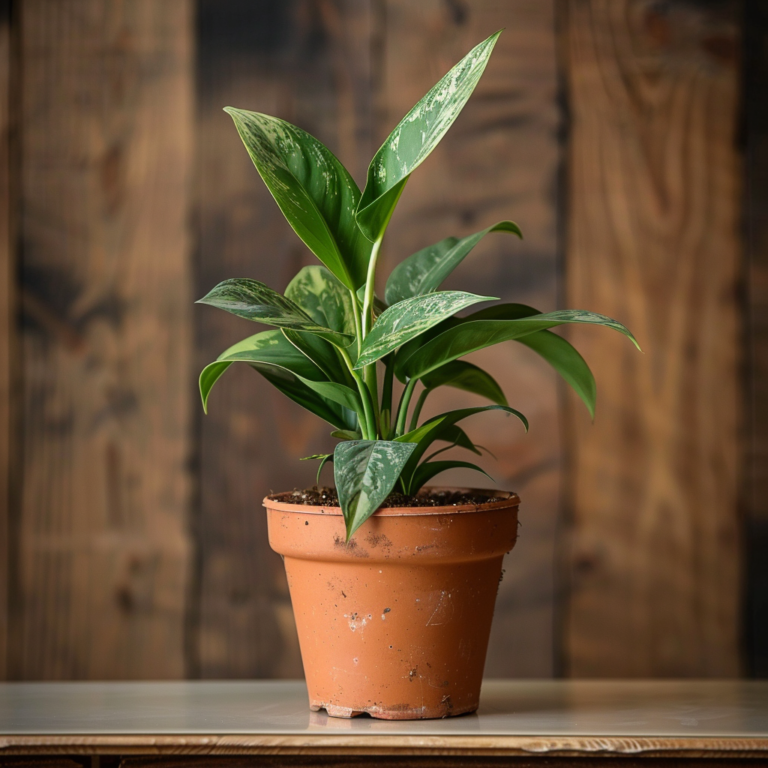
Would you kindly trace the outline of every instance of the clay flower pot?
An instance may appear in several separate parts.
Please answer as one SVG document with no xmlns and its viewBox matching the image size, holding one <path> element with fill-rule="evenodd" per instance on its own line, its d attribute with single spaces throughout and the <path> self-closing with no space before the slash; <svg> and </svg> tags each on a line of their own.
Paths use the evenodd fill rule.
<svg viewBox="0 0 768 768">
<path fill-rule="evenodd" d="M 284 558 L 312 710 L 326 709 L 332 717 L 352 717 L 366 712 L 374 717 L 394 720 L 440 718 L 477 710 L 491 623 L 504 554 L 511 550 L 516 540 L 519 498 L 515 494 L 481 491 L 496 500 L 480 505 L 381 509 L 365 523 L 347 545 L 340 508 L 299 505 L 280 501 L 291 494 L 279 494 L 266 498 L 270 546 Z"/>
</svg>

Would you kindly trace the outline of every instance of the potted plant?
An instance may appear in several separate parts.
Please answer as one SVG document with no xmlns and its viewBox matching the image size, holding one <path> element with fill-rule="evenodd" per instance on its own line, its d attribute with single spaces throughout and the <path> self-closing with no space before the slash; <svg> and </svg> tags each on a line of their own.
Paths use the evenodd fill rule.
<svg viewBox="0 0 768 768">
<path fill-rule="evenodd" d="M 595 381 L 586 363 L 569 342 L 547 329 L 566 323 L 589 323 L 613 328 L 635 340 L 623 325 L 605 316 L 575 309 L 543 313 L 525 305 L 499 303 L 492 297 L 439 289 L 442 283 L 483 237 L 495 231 L 523 237 L 515 222 L 502 221 L 464 238 L 449 237 L 406 258 L 390 273 L 382 299 L 375 294 L 377 263 L 387 225 L 410 176 L 441 140 L 475 89 L 500 32 L 476 46 L 432 88 L 400 122 L 372 159 L 363 193 L 338 159 L 319 141 L 296 126 L 274 117 L 227 107 L 256 168 L 291 226 L 322 264 L 303 268 L 282 293 L 250 278 L 228 279 L 199 301 L 271 327 L 232 346 L 201 372 L 200 385 L 204 408 L 213 385 L 233 362 L 246 362 L 283 393 L 330 424 L 338 441 L 333 453 L 306 457 L 319 460 L 318 479 L 326 463 L 332 463 L 336 488 L 277 494 L 265 498 L 271 547 L 284 556 L 312 709 L 325 708 L 330 715 L 349 717 L 365 712 L 387 719 L 433 718 L 475 711 L 477 703 L 503 555 L 514 547 L 519 499 L 511 492 L 425 489 L 439 473 L 458 466 L 484 472 L 473 463 L 437 457 L 451 447 L 481 452 L 458 423 L 477 413 L 492 410 L 515 416 L 528 429 L 526 418 L 508 404 L 499 384 L 483 369 L 460 359 L 471 352 L 512 339 L 536 351 L 560 373 L 594 415 Z M 485 397 L 490 405 L 455 410 L 423 420 L 420 412 L 430 392 L 447 385 Z M 460 317 L 456 313 L 486 302 L 497 302 Z"/>
</svg>

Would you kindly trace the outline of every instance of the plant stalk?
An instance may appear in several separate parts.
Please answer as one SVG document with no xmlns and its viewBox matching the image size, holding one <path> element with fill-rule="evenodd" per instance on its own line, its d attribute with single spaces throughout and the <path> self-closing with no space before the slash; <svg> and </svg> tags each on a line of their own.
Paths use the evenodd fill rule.
<svg viewBox="0 0 768 768">
<path fill-rule="evenodd" d="M 375 440 L 377 436 L 376 423 L 368 389 L 358 373 L 354 370 L 353 365 L 348 353 L 343 348 L 337 348 L 340 350 L 348 369 L 353 377 L 358 388 L 363 407 L 365 419 L 365 423 L 360 423 L 363 439 L 371 440 Z"/>
<path fill-rule="evenodd" d="M 385 367 L 381 407 L 381 425 L 383 438 L 386 440 L 392 429 L 392 405 L 394 370 L 394 361 L 390 355 L 384 359 Z"/>
<path fill-rule="evenodd" d="M 375 277 L 378 259 L 383 238 L 383 234 L 379 239 L 374 242 L 372 248 L 368 266 L 364 296 L 362 323 L 362 338 L 364 339 L 370 331 L 373 321 L 373 309 L 375 289 Z"/>
<path fill-rule="evenodd" d="M 398 410 L 398 415 L 396 429 L 396 436 L 399 437 L 405 434 L 405 429 L 409 404 L 415 387 L 419 380 L 414 378 L 409 380 L 402 394 Z"/>
<path fill-rule="evenodd" d="M 351 289 L 350 290 L 352 301 L 353 315 L 355 327 L 355 331 L 357 340 L 357 350 L 358 356 L 360 355 L 363 338 L 362 339 L 361 319 L 358 310 L 358 301 L 356 292 Z"/>
<path fill-rule="evenodd" d="M 413 411 L 409 429 L 411 431 L 415 429 L 418 425 L 418 420 L 422 409 L 427 397 L 431 390 L 426 388 L 420 393 L 420 394 Z"/>
<path fill-rule="evenodd" d="M 373 243 L 368 266 L 362 316 L 362 337 L 363 341 L 370 331 L 373 324 L 373 309 L 375 293 L 375 276 L 383 235 Z M 364 367 L 363 378 L 368 389 L 373 406 L 375 430 L 377 434 L 381 433 L 380 415 L 378 403 L 378 386 L 376 364 L 372 363 Z"/>
</svg>

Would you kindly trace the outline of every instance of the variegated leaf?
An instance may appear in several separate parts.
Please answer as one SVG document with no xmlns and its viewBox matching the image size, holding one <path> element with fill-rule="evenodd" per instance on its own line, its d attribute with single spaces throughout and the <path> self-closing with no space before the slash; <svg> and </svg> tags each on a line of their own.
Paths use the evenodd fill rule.
<svg viewBox="0 0 768 768">
<path fill-rule="evenodd" d="M 361 440 L 342 442 L 337 445 L 334 452 L 334 470 L 335 482 L 346 525 L 347 541 L 355 532 L 382 504 L 394 487 L 406 462 L 416 447 L 413 443 Z"/>
<path fill-rule="evenodd" d="M 458 323 L 414 351 L 408 358 L 398 361 L 402 373 L 411 378 L 420 378 L 444 364 L 470 353 L 504 341 L 519 339 L 530 334 L 568 323 L 581 323 L 605 326 L 628 336 L 639 349 L 639 345 L 628 329 L 617 321 L 602 315 L 582 310 L 562 310 L 518 319 L 472 320 Z"/>
<path fill-rule="evenodd" d="M 280 331 L 267 331 L 245 339 L 227 350 L 216 361 L 205 368 L 201 374 L 200 385 L 204 408 L 207 404 L 207 398 L 212 387 L 231 363 L 238 362 L 249 363 L 275 384 L 275 374 L 269 375 L 264 371 L 268 368 L 282 370 L 288 375 L 326 400 L 352 410 L 362 417 L 363 412 L 358 392 L 343 384 L 328 380 L 317 366 L 284 338 Z M 348 420 L 337 419 L 333 424 L 346 429 Z M 282 381 L 281 377 L 277 374 L 277 381 Z"/>
<path fill-rule="evenodd" d="M 233 278 L 221 282 L 196 303 L 206 304 L 222 309 L 242 318 L 278 327 L 313 333 L 338 345 L 345 347 L 353 341 L 353 336 L 338 332 L 332 329 L 318 324 L 294 302 L 260 282 L 249 278 Z"/>
<path fill-rule="evenodd" d="M 355 367 L 359 369 L 374 362 L 462 309 L 477 303 L 496 300 L 494 297 L 480 296 L 468 293 L 455 291 L 445 291 L 411 298 L 390 307 L 379 316 L 370 332 L 363 342 L 361 352 Z"/>
<path fill-rule="evenodd" d="M 296 304 L 319 325 L 349 336 L 355 336 L 354 311 L 350 291 L 325 267 L 317 265 L 303 267 L 286 288 L 285 296 Z"/>
<path fill-rule="evenodd" d="M 434 149 L 456 119 L 472 93 L 484 70 L 500 32 L 497 32 L 474 48 L 437 83 L 408 113 L 395 128 L 375 155 L 369 167 L 365 189 L 358 205 L 357 222 L 364 234 L 372 241 L 378 240 L 384 232 L 408 177 Z"/>
<path fill-rule="evenodd" d="M 595 416 L 596 400 L 596 385 L 594 377 L 588 365 L 582 356 L 566 339 L 547 330 L 519 337 L 516 341 L 533 350 L 552 366 L 573 389 L 585 404 L 592 418 Z M 459 320 L 458 324 L 481 320 L 519 319 L 541 314 L 538 310 L 527 305 L 517 303 L 511 304 L 505 303 L 492 306 L 469 315 Z M 422 379 L 422 383 L 442 370 L 447 366 L 443 366 Z M 456 365 L 458 361 L 447 365 Z"/>
<path fill-rule="evenodd" d="M 284 369 L 261 363 L 249 363 L 250 367 L 258 372 L 277 389 L 288 398 L 333 426 L 344 429 L 359 429 L 359 418 L 357 412 L 342 406 L 322 396 L 305 384 L 297 377 Z"/>
<path fill-rule="evenodd" d="M 341 358 L 338 351 L 334 345 L 317 335 L 283 328 L 282 332 L 285 337 L 298 351 L 302 353 L 318 366 L 329 380 L 344 383 L 352 387 L 356 386 L 346 365 Z M 348 349 L 352 350 L 357 346 L 353 343 Z"/>
<path fill-rule="evenodd" d="M 450 237 L 417 252 L 398 265 L 391 273 L 387 281 L 385 295 L 388 304 L 393 305 L 411 297 L 429 293 L 437 289 L 445 279 L 463 260 L 484 236 L 493 232 L 503 232 L 515 234 L 522 239 L 522 233 L 517 225 L 510 221 L 502 221 L 490 227 L 461 239 Z"/>
<path fill-rule="evenodd" d="M 200 390 L 204 409 L 207 414 L 207 401 L 213 386 L 234 361 L 225 359 L 247 350 L 251 355 L 250 362 L 259 362 L 281 367 L 304 378 L 322 379 L 322 374 L 315 364 L 284 339 L 279 330 L 261 332 L 245 339 L 229 348 L 213 363 L 206 366 L 200 374 Z"/>
<path fill-rule="evenodd" d="M 360 231 L 355 221 L 355 212 L 361 195 L 357 185 L 338 159 L 318 140 L 292 124 L 271 116 L 228 107 L 224 110 L 231 116 L 254 164 L 292 228 L 310 249 L 345 286 L 354 290 L 365 282 L 371 245 Z"/>
</svg>

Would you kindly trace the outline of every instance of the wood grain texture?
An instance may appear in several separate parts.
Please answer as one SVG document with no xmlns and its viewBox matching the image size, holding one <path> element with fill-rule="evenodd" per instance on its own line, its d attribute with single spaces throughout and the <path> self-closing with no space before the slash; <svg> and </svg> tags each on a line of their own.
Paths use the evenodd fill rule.
<svg viewBox="0 0 768 768">
<path fill-rule="evenodd" d="M 12 380 L 11 367 L 15 346 L 15 276 L 16 258 L 12 210 L 11 159 L 11 119 L 12 63 L 11 3 L 7 0 L 0 4 L 0 681 L 7 678 L 8 638 L 10 613 L 11 549 L 10 545 L 11 519 L 11 463 L 13 439 L 12 412 Z"/>
<path fill-rule="evenodd" d="M 379 142 L 444 73 L 479 41 L 505 26 L 479 85 L 460 117 L 427 161 L 411 176 L 385 239 L 381 289 L 389 270 L 408 255 L 448 236 L 464 236 L 504 219 L 513 219 L 521 226 L 525 241 L 502 234 L 490 235 L 444 286 L 526 303 L 546 311 L 557 308 L 558 246 L 557 188 L 560 158 L 554 3 L 547 0 L 515 0 L 502 4 L 485 0 L 467 3 L 385 1 L 382 5 L 382 46 L 377 128 Z M 475 354 L 471 359 L 488 370 L 500 383 L 512 405 L 527 415 L 532 425 L 530 435 L 497 414 L 481 415 L 465 425 L 471 437 L 498 456 L 498 463 L 488 456 L 481 462 L 502 488 L 517 491 L 522 498 L 520 539 L 513 553 L 505 560 L 505 575 L 499 591 L 486 669 L 487 676 L 550 677 L 555 669 L 556 588 L 554 582 L 555 543 L 560 502 L 561 450 L 557 376 L 529 350 L 511 343 Z M 444 387 L 428 399 L 424 415 L 482 402 L 464 393 Z M 477 485 L 479 476 L 459 471 L 437 477 L 440 485 Z"/>
<path fill-rule="evenodd" d="M 179 736 L 138 735 L 106 736 L 71 735 L 67 736 L 0 736 L 0 756 L 9 755 L 175 755 L 198 758 L 207 755 L 254 755 L 339 756 L 398 756 L 415 761 L 432 756 L 501 758 L 522 757 L 539 760 L 545 766 L 551 757 L 578 759 L 594 758 L 601 761 L 616 757 L 622 760 L 663 760 L 664 766 L 670 758 L 689 759 L 726 760 L 766 760 L 766 739 L 730 738 L 665 738 L 492 736 L 453 737 L 397 736 L 374 735 L 352 736 L 325 734 L 315 736 L 233 735 L 200 734 Z"/>
<path fill-rule="evenodd" d="M 656 3 L 644 0 L 567 0 L 562 2 L 563 56 L 572 118 L 568 166 L 566 277 L 567 305 L 604 313 L 628 324 L 646 351 L 642 356 L 619 335 L 583 328 L 569 334 L 596 372 L 599 395 L 595 425 L 569 400 L 567 451 L 570 459 L 569 492 L 572 522 L 569 562 L 572 584 L 565 640 L 568 672 L 574 676 L 737 676 L 740 670 L 739 621 L 741 556 L 739 542 L 740 310 L 738 294 L 740 271 L 739 213 L 740 167 L 735 146 L 739 84 L 740 19 L 737 1 Z"/>
<path fill-rule="evenodd" d="M 10 675 L 26 679 L 177 677 L 184 675 L 183 633 L 189 550 L 186 518 L 189 501 L 188 436 L 190 406 L 190 240 L 187 225 L 192 144 L 192 0 L 113 2 L 106 0 L 28 0 L 21 4 L 22 106 L 21 217 L 24 396 L 21 408 L 24 430 L 20 541 L 20 618 L 16 625 Z"/>
<path fill-rule="evenodd" d="M 227 277 L 253 277 L 282 292 L 302 265 L 317 263 L 283 217 L 249 159 L 230 118 L 221 111 L 226 105 L 275 115 L 302 127 L 332 148 L 359 181 L 363 178 L 370 149 L 369 47 L 371 36 L 370 3 L 357 0 L 294 0 L 279 3 L 242 0 L 203 0 L 199 7 L 197 192 L 198 230 L 195 288 L 198 297 Z M 199 610 L 195 643 L 196 675 L 218 678 L 302 677 L 302 670 L 294 622 L 281 558 L 269 549 L 265 514 L 260 501 L 269 493 L 313 485 L 317 464 L 297 459 L 332 447 L 331 428 L 287 399 L 251 369 L 233 366 L 216 386 L 209 403 L 209 415 L 200 418 L 200 503 L 197 520 L 199 579 Z M 264 328 L 204 306 L 196 310 L 195 369 L 200 370 L 231 344 Z"/>
<path fill-rule="evenodd" d="M 745 236 L 746 334 L 747 346 L 746 385 L 746 438 L 744 490 L 745 510 L 745 554 L 747 561 L 746 639 L 749 673 L 756 677 L 768 677 L 768 516 L 768 376 L 768 106 L 765 95 L 768 84 L 768 6 L 758 0 L 747 0 L 745 17 L 744 116 L 745 188 L 744 202 Z"/>
<path fill-rule="evenodd" d="M 418 757 L 385 755 L 376 757 L 377 765 L 383 768 L 410 768 L 415 765 L 425 768 L 543 768 L 615 768 L 635 768 L 652 765 L 653 757 L 601 757 L 578 756 L 576 763 L 573 757 L 554 756 L 547 754 L 536 756 L 422 756 Z M 250 757 L 197 757 L 181 758 L 169 757 L 123 757 L 119 768 L 236 768 L 254 765 Z M 309 768 L 316 765 L 325 768 L 361 768 L 370 765 L 370 757 L 318 756 L 261 756 L 258 763 L 265 768 Z M 663 756 L 663 768 L 691 768 L 695 766 L 711 768 L 740 768 L 756 764 L 748 758 L 675 757 Z"/>
</svg>

